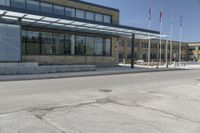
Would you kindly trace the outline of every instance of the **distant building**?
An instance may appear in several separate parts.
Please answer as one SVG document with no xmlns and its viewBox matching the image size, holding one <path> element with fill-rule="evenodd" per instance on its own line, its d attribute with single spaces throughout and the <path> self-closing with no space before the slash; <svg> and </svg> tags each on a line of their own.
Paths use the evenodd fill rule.
<svg viewBox="0 0 200 133">
<path fill-rule="evenodd" d="M 196 61 L 200 61 L 200 42 L 197 42 L 193 43 L 189 43 L 189 60 Z"/>
<path fill-rule="evenodd" d="M 148 39 L 136 39 L 135 42 L 135 47 L 134 56 L 136 61 L 139 60 L 144 60 L 145 62 L 148 61 Z M 131 59 L 131 40 L 128 38 L 121 38 L 121 40 L 119 46 L 119 60 L 122 61 L 124 60 L 122 59 Z M 160 57 L 160 40 L 158 39 L 151 39 L 151 53 L 150 58 L 151 56 L 151 62 L 158 62 Z M 182 42 L 182 52 L 181 56 L 182 61 L 187 61 L 189 58 L 189 50 L 188 43 L 186 43 Z M 179 57 L 179 42 L 175 41 L 173 41 L 172 60 L 177 61 L 178 61 Z M 162 61 L 164 62 L 166 58 L 166 40 L 162 40 L 162 47 L 161 45 L 162 55 L 161 53 Z M 168 59 L 170 59 L 170 40 L 168 43 L 168 50 L 167 48 L 168 54 Z"/>
</svg>

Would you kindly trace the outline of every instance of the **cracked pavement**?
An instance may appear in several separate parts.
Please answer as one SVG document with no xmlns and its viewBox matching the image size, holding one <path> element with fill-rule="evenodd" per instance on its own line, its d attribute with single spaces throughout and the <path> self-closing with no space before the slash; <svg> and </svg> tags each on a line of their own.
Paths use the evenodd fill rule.
<svg viewBox="0 0 200 133">
<path fill-rule="evenodd" d="M 200 116 L 198 115 L 200 111 L 200 75 L 200 69 L 196 70 L 179 71 L 146 73 L 100 76 L 57 79 L 21 81 L 0 82 L 0 133 L 113 133 L 200 133 Z"/>
</svg>

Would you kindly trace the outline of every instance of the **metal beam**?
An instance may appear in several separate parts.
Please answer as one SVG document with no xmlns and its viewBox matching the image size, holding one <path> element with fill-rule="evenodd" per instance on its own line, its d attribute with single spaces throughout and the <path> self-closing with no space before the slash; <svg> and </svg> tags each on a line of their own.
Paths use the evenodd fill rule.
<svg viewBox="0 0 200 133">
<path fill-rule="evenodd" d="M 134 55 L 135 43 L 135 34 L 132 34 L 132 39 L 131 52 L 131 66 L 132 70 L 134 67 L 134 63 L 135 59 Z"/>
</svg>

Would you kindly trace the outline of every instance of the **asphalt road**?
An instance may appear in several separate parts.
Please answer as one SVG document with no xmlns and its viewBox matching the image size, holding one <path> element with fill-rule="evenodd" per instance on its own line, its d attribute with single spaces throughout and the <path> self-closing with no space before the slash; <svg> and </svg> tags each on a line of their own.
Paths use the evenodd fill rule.
<svg viewBox="0 0 200 133">
<path fill-rule="evenodd" d="M 60 79 L 38 80 L 20 81 L 0 82 L 0 133 L 200 133 L 200 70 L 186 70 L 184 71 L 158 72 L 152 73 L 141 73 L 117 75 L 71 78 Z"/>
</svg>

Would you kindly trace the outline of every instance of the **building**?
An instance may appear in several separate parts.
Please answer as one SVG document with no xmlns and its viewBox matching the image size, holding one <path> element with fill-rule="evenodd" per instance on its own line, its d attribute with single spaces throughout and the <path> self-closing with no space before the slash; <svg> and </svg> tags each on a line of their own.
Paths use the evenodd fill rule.
<svg viewBox="0 0 200 133">
<path fill-rule="evenodd" d="M 136 39 L 135 42 L 135 48 L 134 52 L 135 60 L 142 60 L 145 62 L 149 61 L 148 60 L 148 48 L 149 40 L 147 39 Z M 119 59 L 121 62 L 125 60 L 123 59 L 127 59 L 130 60 L 131 56 L 131 39 L 126 37 L 122 37 L 119 46 Z M 151 39 L 151 55 L 150 53 L 151 62 L 158 62 L 160 57 L 160 40 L 158 39 Z M 179 59 L 179 45 L 180 43 L 176 41 L 173 41 L 172 44 L 173 48 L 172 53 L 172 61 L 178 61 Z M 182 61 L 187 61 L 189 57 L 189 50 L 188 43 L 186 43 L 182 42 L 182 53 L 181 51 L 182 58 L 181 56 Z M 166 40 L 162 40 L 161 55 L 163 63 L 166 59 Z M 168 46 L 167 53 L 168 58 L 170 61 L 170 42 L 168 42 Z"/>
<path fill-rule="evenodd" d="M 146 36 L 149 32 L 153 35 L 157 36 L 160 32 L 125 26 L 119 24 L 119 19 L 120 13 L 118 9 L 111 8 L 82 1 L 74 0 L 0 0 L 0 32 L 1 36 L 0 41 L 0 62 L 37 62 L 40 64 L 84 64 L 107 65 L 118 65 L 118 41 L 120 36 L 125 36 L 134 37 L 138 34 Z"/>
<path fill-rule="evenodd" d="M 200 61 L 200 42 L 196 42 L 194 43 L 189 43 L 189 60 L 197 62 L 198 61 Z"/>
</svg>

